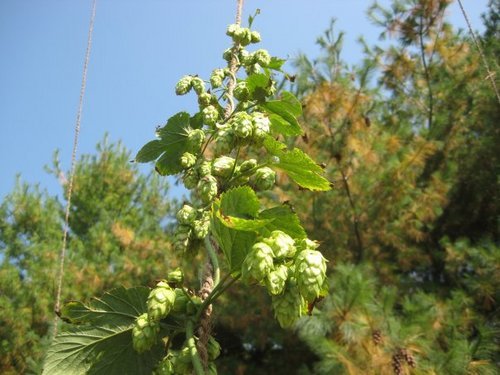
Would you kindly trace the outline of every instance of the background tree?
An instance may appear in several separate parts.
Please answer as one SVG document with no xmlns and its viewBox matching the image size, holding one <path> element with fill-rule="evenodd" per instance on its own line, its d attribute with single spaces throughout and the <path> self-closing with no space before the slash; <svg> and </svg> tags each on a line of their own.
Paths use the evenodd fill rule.
<svg viewBox="0 0 500 375">
<path fill-rule="evenodd" d="M 130 164 L 131 154 L 119 143 L 110 145 L 106 139 L 98 144 L 96 155 L 83 155 L 78 162 L 74 185 L 67 258 L 62 300 L 85 299 L 119 285 L 147 284 L 176 264 L 175 258 L 170 255 L 170 245 L 168 225 L 173 207 L 167 197 L 168 185 L 153 175 L 142 175 L 135 164 Z M 38 373 L 47 346 L 54 317 L 53 312 L 54 296 L 56 287 L 54 283 L 63 221 L 62 205 L 57 197 L 52 197 L 38 187 L 19 182 L 12 193 L 5 198 L 0 207 L 0 307 L 0 372 L 4 374 Z M 54 166 L 50 171 L 67 187 L 63 172 L 59 166 L 56 155 Z"/>
</svg>

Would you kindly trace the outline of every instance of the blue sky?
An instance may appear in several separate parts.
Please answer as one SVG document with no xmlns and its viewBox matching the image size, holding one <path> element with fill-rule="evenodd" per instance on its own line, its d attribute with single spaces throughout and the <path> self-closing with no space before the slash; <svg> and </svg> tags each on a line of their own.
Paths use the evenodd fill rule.
<svg viewBox="0 0 500 375">
<path fill-rule="evenodd" d="M 94 152 L 95 145 L 107 131 L 111 141 L 121 140 L 134 154 L 145 143 L 153 138 L 155 127 L 180 110 L 195 110 L 195 98 L 191 96 L 177 97 L 173 89 L 178 79 L 186 74 L 197 74 L 207 78 L 213 68 L 223 66 L 222 51 L 229 46 L 229 39 L 224 35 L 226 26 L 234 20 L 236 0 L 97 0 L 97 10 L 78 154 Z M 44 173 L 43 166 L 51 162 L 53 151 L 59 148 L 62 167 L 69 169 L 75 119 L 78 102 L 92 0 L 1 0 L 0 8 L 0 200 L 14 188 L 16 173 L 29 183 L 38 183 L 52 195 L 61 193 L 57 179 Z M 373 0 L 245 0 L 244 19 L 257 8 L 262 10 L 253 27 L 261 32 L 263 39 L 262 47 L 281 57 L 294 57 L 299 51 L 314 57 L 319 53 L 314 41 L 327 28 L 332 17 L 337 18 L 338 29 L 347 32 L 343 57 L 351 64 L 360 60 L 361 50 L 356 40 L 361 34 L 371 43 L 377 43 L 378 30 L 369 22 L 364 12 Z M 463 0 L 475 30 L 483 30 L 480 14 L 487 10 L 487 0 Z M 458 28 L 465 28 L 465 22 L 455 1 L 449 12 L 450 22 Z"/>
</svg>

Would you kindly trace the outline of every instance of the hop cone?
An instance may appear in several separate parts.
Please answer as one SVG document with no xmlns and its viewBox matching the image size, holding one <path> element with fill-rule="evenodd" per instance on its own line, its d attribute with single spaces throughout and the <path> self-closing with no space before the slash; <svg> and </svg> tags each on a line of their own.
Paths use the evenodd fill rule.
<svg viewBox="0 0 500 375">
<path fill-rule="evenodd" d="M 164 358 L 159 364 L 155 371 L 154 370 L 154 375 L 175 375 L 174 368 L 172 361 L 168 358 Z"/>
<path fill-rule="evenodd" d="M 262 242 L 257 242 L 259 243 L 254 244 L 251 250 L 246 257 L 242 265 L 242 275 L 244 279 L 249 280 L 253 279 L 259 282 L 263 280 L 272 269 L 273 265 L 273 252 L 271 248 L 266 244 Z"/>
<path fill-rule="evenodd" d="M 182 284 L 184 279 L 184 277 L 182 269 L 179 267 L 177 267 L 177 268 L 167 274 L 167 281 L 168 283 L 177 284 Z"/>
<path fill-rule="evenodd" d="M 296 276 L 299 290 L 303 297 L 308 301 L 312 301 L 319 296 L 326 277 L 326 260 L 320 252 L 315 250 L 304 250 L 296 257 Z"/>
<path fill-rule="evenodd" d="M 203 130 L 199 129 L 195 129 L 188 132 L 188 149 L 194 153 L 198 153 L 200 150 L 203 143 L 205 139 L 205 133 Z M 211 106 L 207 107 L 208 108 Z"/>
<path fill-rule="evenodd" d="M 192 82 L 192 86 L 195 92 L 199 95 L 205 92 L 205 84 L 203 80 L 201 78 L 197 77 L 193 77 Z"/>
<path fill-rule="evenodd" d="M 212 88 L 217 88 L 221 86 L 222 86 L 223 80 L 225 75 L 223 69 L 215 69 L 212 73 L 210 79 L 210 81 Z"/>
<path fill-rule="evenodd" d="M 253 53 L 254 63 L 256 63 L 263 67 L 267 67 L 270 63 L 271 61 L 271 57 L 267 51 L 263 49 L 259 49 Z"/>
<path fill-rule="evenodd" d="M 201 107 L 204 107 L 209 106 L 212 100 L 212 96 L 210 93 L 204 92 L 205 93 L 201 93 L 198 98 L 198 102 Z"/>
<path fill-rule="evenodd" d="M 207 349 L 209 361 L 210 360 L 212 361 L 219 357 L 221 350 L 220 344 L 217 342 L 213 336 L 210 336 L 208 343 Z"/>
<path fill-rule="evenodd" d="M 234 167 L 235 161 L 235 159 L 226 156 L 222 156 L 214 160 L 212 167 L 212 171 L 213 175 L 223 177 L 228 177 L 231 173 Z"/>
<path fill-rule="evenodd" d="M 256 142 L 262 142 L 267 134 L 270 132 L 270 120 L 260 112 L 254 112 L 252 115 L 253 123 L 254 127 L 253 132 L 253 140 Z"/>
<path fill-rule="evenodd" d="M 204 160 L 206 161 L 201 162 L 197 168 L 197 170 L 198 174 L 202 177 L 206 176 L 210 174 L 212 169 L 212 164 L 210 161 Z"/>
<path fill-rule="evenodd" d="M 218 192 L 217 181 L 213 176 L 209 175 L 202 178 L 198 184 L 198 190 L 200 197 L 205 204 L 209 203 L 214 199 Z"/>
<path fill-rule="evenodd" d="M 195 170 L 191 169 L 188 169 L 184 174 L 182 178 L 184 184 L 187 189 L 192 189 L 196 187 L 199 181 L 199 177 Z"/>
<path fill-rule="evenodd" d="M 230 127 L 226 127 L 219 130 L 215 145 L 215 152 L 218 154 L 226 154 L 230 152 L 234 147 L 234 130 Z"/>
<path fill-rule="evenodd" d="M 242 81 L 238 83 L 234 89 L 234 96 L 237 100 L 241 101 L 245 101 L 249 99 L 250 92 L 245 81 Z"/>
<path fill-rule="evenodd" d="M 192 225 L 195 219 L 196 219 L 197 213 L 196 209 L 188 205 L 185 205 L 177 212 L 176 217 L 180 224 L 187 225 Z"/>
<path fill-rule="evenodd" d="M 263 167 L 256 170 L 255 175 L 255 181 L 254 181 L 256 189 L 263 191 L 272 189 L 275 183 L 276 175 L 276 174 L 271 168 L 267 167 Z"/>
<path fill-rule="evenodd" d="M 175 250 L 182 252 L 186 250 L 189 245 L 190 237 L 192 231 L 190 227 L 186 225 L 179 225 L 174 235 L 173 244 Z"/>
<path fill-rule="evenodd" d="M 282 328 L 290 328 L 302 314 L 304 302 L 303 299 L 295 286 L 291 282 L 286 286 L 286 290 L 282 294 L 272 297 L 272 304 L 275 316 Z"/>
<path fill-rule="evenodd" d="M 150 293 L 147 300 L 148 312 L 149 319 L 154 321 L 158 321 L 166 317 L 172 309 L 175 301 L 176 295 L 175 291 L 164 281 L 160 281 L 157 285 Z"/>
<path fill-rule="evenodd" d="M 294 257 L 296 250 L 295 245 L 295 241 L 287 234 L 280 230 L 276 230 L 271 232 L 270 236 L 263 241 L 271 247 L 276 258 Z"/>
<path fill-rule="evenodd" d="M 188 152 L 184 152 L 180 159 L 180 162 L 183 168 L 187 169 L 193 166 L 196 162 L 196 156 Z"/>
<path fill-rule="evenodd" d="M 242 173 L 249 171 L 257 166 L 257 160 L 255 159 L 249 159 L 241 163 L 239 171 Z"/>
<path fill-rule="evenodd" d="M 251 42 L 254 43 L 259 43 L 261 40 L 261 36 L 259 32 L 257 31 L 252 31 L 251 34 Z"/>
<path fill-rule="evenodd" d="M 138 353 L 142 353 L 148 350 L 153 346 L 156 341 L 158 332 L 160 327 L 158 323 L 149 319 L 147 312 L 137 317 L 134 327 L 132 329 L 133 347 Z"/>
<path fill-rule="evenodd" d="M 268 274 L 266 278 L 266 285 L 268 292 L 272 295 L 277 295 L 282 293 L 285 287 L 288 276 L 288 268 L 284 265 L 280 265 Z"/>
<path fill-rule="evenodd" d="M 175 90 L 177 95 L 183 95 L 187 94 L 190 90 L 192 86 L 192 81 L 193 77 L 191 76 L 184 76 L 184 77 L 180 79 L 176 85 L 176 86 Z"/>
<path fill-rule="evenodd" d="M 210 214 L 207 210 L 202 213 L 202 217 L 198 220 L 195 220 L 193 224 L 193 230 L 194 236 L 198 239 L 203 239 L 208 235 L 210 227 Z"/>
<path fill-rule="evenodd" d="M 174 290 L 176 295 L 173 307 L 172 308 L 172 312 L 177 313 L 184 313 L 186 312 L 187 304 L 189 301 L 188 297 L 186 295 L 182 289 L 177 288 Z"/>
<path fill-rule="evenodd" d="M 219 116 L 219 114 L 217 110 L 214 106 L 210 105 L 205 108 L 202 111 L 203 122 L 208 125 L 213 127 L 216 123 Z"/>
</svg>

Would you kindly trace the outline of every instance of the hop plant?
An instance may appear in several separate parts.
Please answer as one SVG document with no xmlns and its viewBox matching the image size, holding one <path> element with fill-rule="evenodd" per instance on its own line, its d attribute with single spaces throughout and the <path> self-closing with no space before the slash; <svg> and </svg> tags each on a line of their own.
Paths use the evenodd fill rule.
<svg viewBox="0 0 500 375">
<path fill-rule="evenodd" d="M 241 101 L 245 101 L 249 99 L 250 93 L 246 81 L 242 81 L 238 83 L 234 89 L 234 96 L 237 100 Z"/>
<path fill-rule="evenodd" d="M 200 219 L 194 221 L 193 226 L 193 233 L 196 239 L 203 239 L 208 235 L 210 228 L 210 214 L 208 211 L 204 211 L 202 214 Z"/>
<path fill-rule="evenodd" d="M 176 85 L 175 91 L 177 95 L 184 95 L 188 93 L 191 90 L 193 77 L 191 76 L 184 76 L 184 77 L 180 79 Z"/>
<path fill-rule="evenodd" d="M 246 138 L 251 136 L 253 131 L 253 125 L 251 116 L 245 112 L 238 112 L 234 117 L 233 123 L 233 127 L 235 135 L 240 138 Z"/>
<path fill-rule="evenodd" d="M 149 314 L 145 313 L 137 317 L 132 331 L 133 347 L 138 353 L 142 353 L 148 350 L 155 344 L 160 327 L 158 322 L 149 319 L 148 315 Z"/>
<path fill-rule="evenodd" d="M 225 74 L 223 69 L 214 69 L 212 73 L 210 78 L 210 82 L 213 89 L 218 88 L 222 86 L 223 81 L 225 77 Z"/>
<path fill-rule="evenodd" d="M 235 142 L 235 137 L 233 129 L 229 126 L 226 126 L 219 129 L 218 136 L 216 140 L 215 146 L 215 150 L 216 154 L 226 154 L 230 152 L 234 148 Z"/>
<path fill-rule="evenodd" d="M 203 130 L 199 129 L 193 129 L 195 130 L 190 130 L 188 133 L 188 149 L 193 153 L 198 153 L 200 150 L 202 145 L 205 140 L 205 133 Z"/>
<path fill-rule="evenodd" d="M 254 179 L 255 189 L 263 191 L 272 189 L 274 186 L 276 178 L 276 174 L 271 168 L 267 167 L 263 167 L 258 169 L 255 173 Z"/>
<path fill-rule="evenodd" d="M 172 308 L 172 313 L 185 313 L 187 309 L 187 305 L 189 301 L 189 299 L 185 293 L 182 289 L 176 288 L 174 291 L 176 296 L 174 302 L 174 304 Z"/>
<path fill-rule="evenodd" d="M 180 162 L 183 168 L 187 169 L 192 167 L 196 162 L 196 157 L 192 154 L 188 152 L 184 152 L 180 159 Z"/>
<path fill-rule="evenodd" d="M 176 217 L 180 224 L 187 225 L 192 225 L 197 216 L 197 212 L 196 209 L 188 205 L 183 205 L 183 207 L 177 212 Z"/>
<path fill-rule="evenodd" d="M 188 247 L 190 242 L 190 237 L 192 230 L 190 226 L 186 225 L 179 225 L 174 235 L 173 241 L 173 245 L 174 249 L 180 252 L 184 252 Z"/>
<path fill-rule="evenodd" d="M 273 267 L 273 251 L 270 246 L 263 242 L 259 242 L 254 244 L 251 251 L 249 252 L 244 261 L 242 267 L 242 275 L 243 279 L 248 280 L 254 280 L 258 282 L 262 281 L 269 273 Z"/>
<path fill-rule="evenodd" d="M 184 275 L 182 269 L 179 267 L 168 273 L 167 278 L 167 282 L 170 284 L 182 284 L 184 279 Z"/>
<path fill-rule="evenodd" d="M 199 177 L 197 173 L 194 169 L 190 169 L 186 171 L 185 172 L 182 178 L 184 184 L 187 189 L 191 189 L 195 188 L 198 184 L 199 180 Z"/>
<path fill-rule="evenodd" d="M 284 232 L 279 230 L 274 230 L 276 231 L 271 232 L 270 236 L 264 239 L 264 242 L 272 248 L 275 258 L 290 258 L 294 256 L 296 251 L 295 242 L 289 235 Z"/>
<path fill-rule="evenodd" d="M 261 40 L 261 36 L 259 32 L 257 31 L 252 31 L 251 34 L 251 42 L 254 43 L 259 43 Z"/>
<path fill-rule="evenodd" d="M 282 264 L 278 266 L 266 276 L 266 285 L 268 292 L 272 295 L 278 295 L 282 293 L 285 287 L 286 281 L 288 277 L 288 267 Z"/>
<path fill-rule="evenodd" d="M 255 159 L 249 159 L 241 163 L 239 170 L 242 173 L 246 172 L 251 170 L 257 166 L 257 160 Z"/>
<path fill-rule="evenodd" d="M 208 343 L 207 349 L 208 355 L 210 361 L 213 361 L 218 358 L 221 352 L 221 348 L 219 343 L 217 342 L 213 336 L 210 336 Z"/>
<path fill-rule="evenodd" d="M 212 168 L 212 162 L 207 160 L 203 160 L 198 166 L 197 168 L 197 172 L 199 175 L 199 176 L 203 177 L 208 175 L 211 174 Z"/>
<path fill-rule="evenodd" d="M 159 364 L 154 372 L 154 375 L 175 375 L 174 368 L 172 361 L 167 357 L 165 357 Z"/>
<path fill-rule="evenodd" d="M 147 302 L 149 319 L 154 321 L 158 321 L 166 317 L 170 312 L 173 306 L 175 301 L 176 295 L 175 291 L 169 286 L 167 282 L 161 280 L 157 285 L 150 293 Z"/>
<path fill-rule="evenodd" d="M 192 87 L 197 94 L 200 95 L 205 92 L 205 84 L 203 80 L 201 78 L 197 77 L 193 77 L 193 78 L 191 83 Z"/>
<path fill-rule="evenodd" d="M 235 164 L 235 159 L 226 156 L 222 156 L 214 160 L 212 167 L 212 174 L 216 176 L 227 178 L 230 175 L 234 168 Z"/>
<path fill-rule="evenodd" d="M 199 94 L 198 99 L 198 104 L 203 108 L 207 106 L 212 102 L 213 98 L 211 94 L 207 92 L 202 92 L 204 93 Z"/>
<path fill-rule="evenodd" d="M 308 301 L 312 301 L 320 295 L 326 276 L 326 260 L 320 252 L 316 250 L 303 250 L 298 255 L 295 261 L 296 267 L 296 276 L 299 290 L 303 297 Z"/>
<path fill-rule="evenodd" d="M 272 297 L 272 304 L 275 316 L 282 328 L 288 328 L 292 326 L 303 313 L 304 309 L 304 301 L 296 287 L 293 280 L 289 280 L 283 293 Z"/>
<path fill-rule="evenodd" d="M 219 116 L 219 114 L 217 110 L 213 105 L 208 106 L 202 110 L 203 122 L 208 125 L 211 126 L 215 126 Z"/>
<path fill-rule="evenodd" d="M 262 142 L 267 134 L 269 134 L 270 130 L 270 120 L 263 114 L 259 112 L 255 112 L 251 114 L 254 127 L 253 132 L 253 138 L 256 143 Z"/>
<path fill-rule="evenodd" d="M 271 57 L 267 51 L 263 49 L 259 49 L 253 53 L 253 62 L 263 67 L 267 67 L 271 62 Z"/>
<path fill-rule="evenodd" d="M 198 192 L 201 199 L 205 204 L 211 203 L 214 198 L 216 197 L 218 190 L 217 182 L 216 178 L 211 175 L 207 175 L 201 179 L 198 184 Z"/>
</svg>

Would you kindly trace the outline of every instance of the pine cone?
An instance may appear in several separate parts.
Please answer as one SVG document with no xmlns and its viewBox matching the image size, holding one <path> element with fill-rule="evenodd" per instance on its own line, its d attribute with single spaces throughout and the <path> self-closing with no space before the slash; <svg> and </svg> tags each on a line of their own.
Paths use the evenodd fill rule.
<svg viewBox="0 0 500 375">
<path fill-rule="evenodd" d="M 399 352 L 399 350 L 397 353 L 392 356 L 392 363 L 393 371 L 395 375 L 403 375 L 403 362 L 402 364 L 403 359 Z"/>
<path fill-rule="evenodd" d="M 307 301 L 312 301 L 319 296 L 324 282 L 326 278 L 326 261 L 321 252 L 314 250 L 304 250 L 296 257 L 296 276 L 300 292 Z"/>
<path fill-rule="evenodd" d="M 149 319 L 154 321 L 158 321 L 166 317 L 171 311 L 175 301 L 176 295 L 175 291 L 169 286 L 167 282 L 161 280 L 157 285 L 150 293 L 147 300 L 148 312 Z"/>
<path fill-rule="evenodd" d="M 156 341 L 158 332 L 160 328 L 158 322 L 150 320 L 147 313 L 145 313 L 137 317 L 132 331 L 133 347 L 138 353 L 142 353 L 148 350 L 153 346 Z"/>
<path fill-rule="evenodd" d="M 372 332 L 372 339 L 375 345 L 380 345 L 383 343 L 383 339 L 381 331 L 377 329 Z"/>
<path fill-rule="evenodd" d="M 403 348 L 400 350 L 400 354 L 410 367 L 414 368 L 416 367 L 416 363 L 415 358 L 412 353 L 405 348 Z"/>
</svg>

